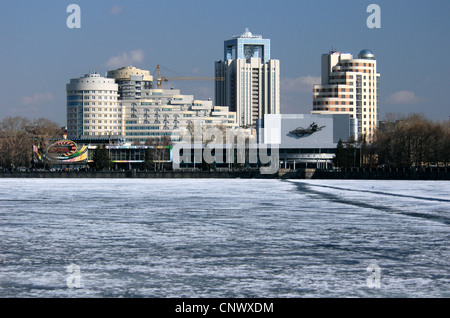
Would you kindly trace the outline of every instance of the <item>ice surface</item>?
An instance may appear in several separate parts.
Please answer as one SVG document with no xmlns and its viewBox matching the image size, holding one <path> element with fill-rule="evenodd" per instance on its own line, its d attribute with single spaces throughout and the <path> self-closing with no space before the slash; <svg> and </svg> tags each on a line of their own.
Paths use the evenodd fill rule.
<svg viewBox="0 0 450 318">
<path fill-rule="evenodd" d="M 450 182 L 438 181 L 308 180 L 205 179 L 0 179 L 0 297 L 449 297 L 449 232 Z M 381 288 L 369 288 L 367 266 L 377 264 L 381 270 Z M 70 288 L 67 281 L 75 274 L 66 270 L 72 263 L 80 268 L 80 288 Z"/>
</svg>

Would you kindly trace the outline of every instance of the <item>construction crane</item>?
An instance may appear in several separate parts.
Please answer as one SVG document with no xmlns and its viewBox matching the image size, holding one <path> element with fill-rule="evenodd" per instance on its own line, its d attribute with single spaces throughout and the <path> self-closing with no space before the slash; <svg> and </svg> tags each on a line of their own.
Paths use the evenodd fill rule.
<svg viewBox="0 0 450 318">
<path fill-rule="evenodd" d="M 209 77 L 189 76 L 185 76 L 167 77 L 163 77 L 161 76 L 160 65 L 157 65 L 157 72 L 158 76 L 157 81 L 157 87 L 160 88 L 162 84 L 162 82 L 174 81 L 181 80 L 198 80 L 207 81 L 211 80 L 216 81 L 225 81 L 224 77 Z"/>
</svg>

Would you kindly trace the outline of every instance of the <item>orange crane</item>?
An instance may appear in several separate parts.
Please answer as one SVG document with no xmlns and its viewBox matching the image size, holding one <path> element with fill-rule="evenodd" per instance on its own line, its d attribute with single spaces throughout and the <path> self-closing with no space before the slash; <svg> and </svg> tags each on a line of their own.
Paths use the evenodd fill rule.
<svg viewBox="0 0 450 318">
<path fill-rule="evenodd" d="M 157 82 L 157 87 L 160 88 L 162 84 L 162 82 L 166 82 L 176 80 L 200 80 L 207 81 L 211 80 L 218 81 L 225 81 L 224 77 L 209 77 L 189 76 L 185 76 L 167 77 L 163 77 L 161 76 L 160 65 L 157 65 L 157 71 L 158 75 Z"/>
</svg>

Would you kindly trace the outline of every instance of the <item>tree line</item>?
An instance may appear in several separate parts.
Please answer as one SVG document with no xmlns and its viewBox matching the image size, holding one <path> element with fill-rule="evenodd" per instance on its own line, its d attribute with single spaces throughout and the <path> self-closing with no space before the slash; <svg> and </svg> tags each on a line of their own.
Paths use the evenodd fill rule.
<svg viewBox="0 0 450 318">
<path fill-rule="evenodd" d="M 44 165 L 44 162 L 39 160 L 38 156 L 43 154 L 44 150 L 52 143 L 63 138 L 63 131 L 58 123 L 52 121 L 44 118 L 40 118 L 36 120 L 30 120 L 23 117 L 17 116 L 15 117 L 6 117 L 0 121 L 0 168 L 5 169 L 14 169 L 18 167 L 28 167 L 41 164 Z M 41 152 L 33 153 L 33 146 Z"/>
<path fill-rule="evenodd" d="M 388 167 L 392 168 L 431 167 L 447 167 L 450 161 L 450 121 L 432 121 L 419 114 L 402 115 L 396 114 L 387 114 L 385 120 L 380 123 L 373 142 L 368 144 L 363 136 L 357 140 L 339 141 L 336 151 L 336 155 L 334 164 L 338 167 Z"/>
<path fill-rule="evenodd" d="M 387 167 L 404 168 L 432 166 L 441 167 L 447 167 L 450 162 L 450 120 L 438 121 L 432 121 L 419 114 L 402 115 L 388 114 L 380 124 L 373 141 L 369 144 L 362 135 L 358 140 L 352 139 L 345 141 L 340 140 L 337 146 L 334 167 Z M 19 116 L 3 118 L 0 122 L 0 169 L 14 169 L 18 167 L 37 167 L 46 165 L 46 161 L 38 157 L 44 154 L 49 145 L 58 140 L 62 139 L 64 132 L 56 122 L 43 118 L 32 120 Z M 170 148 L 173 142 L 166 136 L 159 140 L 148 139 L 144 145 L 152 146 L 146 149 L 142 168 L 149 170 L 165 170 L 164 162 L 170 158 Z M 94 152 L 90 167 L 96 170 L 108 169 L 112 168 L 110 154 L 104 146 L 99 146 Z M 202 169 L 210 170 L 211 166 L 202 162 Z M 201 141 L 206 145 L 213 141 L 208 139 Z M 33 151 L 33 147 L 39 150 L 37 154 Z M 223 127 L 218 127 L 223 131 Z"/>
<path fill-rule="evenodd" d="M 45 153 L 48 147 L 56 141 L 64 138 L 65 130 L 61 128 L 59 124 L 53 121 L 43 118 L 32 120 L 18 116 L 13 117 L 6 117 L 0 121 L 0 170 L 12 170 L 22 167 L 48 168 L 48 163 L 45 159 Z M 143 169 L 164 170 L 164 161 L 170 159 L 169 149 L 172 143 L 168 136 L 164 136 L 161 140 L 147 140 L 144 144 L 153 147 L 145 149 L 145 159 L 143 165 Z M 92 169 L 97 170 L 112 169 L 112 164 L 110 155 L 104 144 L 94 149 L 92 161 L 88 166 Z"/>
</svg>

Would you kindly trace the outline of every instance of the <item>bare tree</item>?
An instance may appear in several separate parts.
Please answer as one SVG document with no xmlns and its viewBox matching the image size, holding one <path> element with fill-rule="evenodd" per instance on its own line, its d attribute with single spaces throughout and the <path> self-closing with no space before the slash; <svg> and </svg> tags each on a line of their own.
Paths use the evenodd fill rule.
<svg viewBox="0 0 450 318">
<path fill-rule="evenodd" d="M 170 159 L 170 149 L 173 144 L 172 140 L 171 140 L 170 136 L 163 136 L 162 138 L 150 139 L 150 138 L 146 140 L 145 145 L 152 147 L 146 149 L 145 154 L 145 160 L 144 166 L 147 168 L 153 165 L 154 170 L 163 170 L 164 166 L 164 162 Z"/>
<path fill-rule="evenodd" d="M 170 150 L 173 144 L 172 140 L 171 140 L 170 136 L 163 136 L 159 141 L 158 153 L 159 165 L 159 170 L 163 170 L 164 166 L 165 166 L 164 162 L 170 159 Z"/>
<path fill-rule="evenodd" d="M 144 163 L 144 169 L 149 169 L 153 164 L 153 169 L 156 170 L 156 159 L 157 155 L 156 151 L 157 144 L 154 139 L 148 138 L 145 142 L 145 146 L 149 146 L 152 148 L 146 148 L 145 150 Z"/>
<path fill-rule="evenodd" d="M 56 122 L 43 118 L 32 121 L 26 118 L 17 116 L 4 118 L 0 123 L 0 166 L 7 168 L 15 168 L 19 166 L 29 167 L 33 156 L 33 145 L 40 149 L 43 154 L 49 145 L 58 139 L 62 138 L 62 130 Z"/>
<path fill-rule="evenodd" d="M 33 121 L 30 126 L 26 127 L 26 130 L 32 140 L 33 145 L 35 145 L 40 153 L 44 154 L 49 146 L 56 141 L 63 138 L 63 131 L 58 123 L 44 118 L 40 118 Z"/>
<path fill-rule="evenodd" d="M 19 166 L 29 166 L 31 161 L 32 147 L 32 143 L 26 132 L 26 127 L 30 125 L 30 121 L 28 119 L 21 117 L 6 117 L 0 123 L 0 129 L 1 133 L 0 138 L 0 159 L 1 165 L 5 168 L 15 168 Z"/>
<path fill-rule="evenodd" d="M 384 122 L 382 127 L 377 131 L 374 146 L 375 144 L 376 152 L 380 164 L 398 167 L 419 167 L 442 164 L 447 165 L 449 160 L 448 155 L 449 141 L 448 143 L 449 123 L 443 124 L 426 119 L 423 115 L 417 114 L 411 114 L 407 116 L 394 115 L 390 114 Z"/>
</svg>

